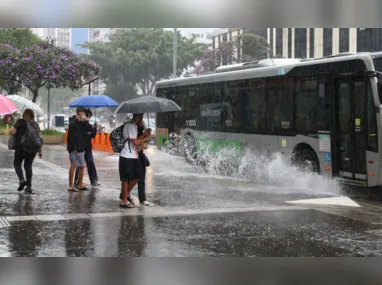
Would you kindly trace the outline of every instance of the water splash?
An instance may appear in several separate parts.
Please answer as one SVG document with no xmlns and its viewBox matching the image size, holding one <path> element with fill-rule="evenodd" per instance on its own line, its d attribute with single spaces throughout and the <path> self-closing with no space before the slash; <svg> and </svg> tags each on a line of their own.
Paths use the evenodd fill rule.
<svg viewBox="0 0 382 285">
<path fill-rule="evenodd" d="M 291 165 L 290 159 L 279 153 L 274 154 L 269 156 L 246 148 L 243 152 L 234 148 L 226 148 L 216 149 L 212 143 L 207 141 L 200 143 L 199 151 L 195 152 L 192 147 L 190 149 L 186 138 L 182 138 L 177 145 L 169 143 L 164 146 L 163 150 L 168 154 L 184 156 L 189 163 L 201 174 L 203 173 L 223 178 L 227 178 L 250 181 L 263 185 L 281 186 L 285 189 L 293 189 L 293 192 L 300 192 L 318 194 L 330 194 L 337 195 L 342 192 L 341 184 L 335 179 L 330 179 L 318 174 L 313 173 L 296 167 Z"/>
</svg>

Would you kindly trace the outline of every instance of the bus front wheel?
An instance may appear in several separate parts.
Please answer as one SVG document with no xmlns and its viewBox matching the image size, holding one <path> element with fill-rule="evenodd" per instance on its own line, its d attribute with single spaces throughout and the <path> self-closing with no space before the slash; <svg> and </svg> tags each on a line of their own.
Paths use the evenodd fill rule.
<svg viewBox="0 0 382 285">
<path fill-rule="evenodd" d="M 301 169 L 301 170 L 315 173 L 319 173 L 320 172 L 320 168 L 318 159 L 316 155 L 313 150 L 311 150 L 308 148 L 302 148 L 295 151 L 294 152 L 292 158 L 292 165 L 293 165 Z"/>
</svg>

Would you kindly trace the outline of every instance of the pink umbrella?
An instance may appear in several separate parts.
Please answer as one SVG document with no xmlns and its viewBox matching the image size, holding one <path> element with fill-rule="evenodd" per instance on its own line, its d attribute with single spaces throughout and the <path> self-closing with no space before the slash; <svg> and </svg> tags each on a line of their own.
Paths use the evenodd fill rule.
<svg viewBox="0 0 382 285">
<path fill-rule="evenodd" d="M 18 107 L 9 99 L 5 96 L 1 94 L 0 95 L 0 116 L 8 115 L 13 113 L 14 112 L 18 110 Z"/>
</svg>

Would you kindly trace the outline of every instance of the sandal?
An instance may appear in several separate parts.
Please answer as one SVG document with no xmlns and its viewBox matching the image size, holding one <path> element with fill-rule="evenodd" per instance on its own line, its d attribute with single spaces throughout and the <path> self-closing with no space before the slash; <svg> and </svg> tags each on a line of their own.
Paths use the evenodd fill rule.
<svg viewBox="0 0 382 285">
<path fill-rule="evenodd" d="M 134 206 L 131 202 L 127 201 L 126 203 L 120 202 L 120 207 L 125 208 L 134 208 Z"/>
<path fill-rule="evenodd" d="M 131 196 L 127 199 L 128 201 L 129 202 L 134 205 L 135 205 L 135 203 L 133 199 L 131 197 Z"/>
<path fill-rule="evenodd" d="M 88 191 L 89 189 L 89 187 L 85 186 L 81 188 L 76 188 L 80 191 Z"/>
<path fill-rule="evenodd" d="M 68 188 L 67 191 L 72 192 L 78 192 L 78 190 L 74 187 L 70 188 Z"/>
</svg>

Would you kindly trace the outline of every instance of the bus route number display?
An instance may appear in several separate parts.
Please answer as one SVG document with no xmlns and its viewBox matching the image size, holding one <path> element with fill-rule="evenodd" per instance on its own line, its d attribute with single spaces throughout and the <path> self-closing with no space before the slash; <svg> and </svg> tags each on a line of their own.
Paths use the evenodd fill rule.
<svg viewBox="0 0 382 285">
<path fill-rule="evenodd" d="M 196 120 L 186 120 L 186 126 L 189 127 L 195 127 L 196 125 Z"/>
</svg>

